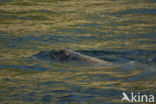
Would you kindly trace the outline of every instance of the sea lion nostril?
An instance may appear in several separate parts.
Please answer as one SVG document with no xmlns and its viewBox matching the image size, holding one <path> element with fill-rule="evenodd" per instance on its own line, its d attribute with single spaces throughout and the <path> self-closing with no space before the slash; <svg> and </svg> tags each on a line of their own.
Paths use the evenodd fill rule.
<svg viewBox="0 0 156 104">
<path fill-rule="evenodd" d="M 56 59 L 57 61 L 58 59 L 56 55 L 52 53 L 51 56 L 52 54 L 52 58 Z"/>
</svg>

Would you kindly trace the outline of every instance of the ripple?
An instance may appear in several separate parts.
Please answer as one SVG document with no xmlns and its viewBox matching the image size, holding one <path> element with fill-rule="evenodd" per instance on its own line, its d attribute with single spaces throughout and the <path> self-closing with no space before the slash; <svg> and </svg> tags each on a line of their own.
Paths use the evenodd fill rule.
<svg viewBox="0 0 156 104">
<path fill-rule="evenodd" d="M 2 65 L 4 66 L 0 66 L 0 70 L 1 69 L 9 68 L 14 69 L 27 70 L 34 70 L 41 71 L 46 70 L 50 70 L 52 69 L 44 68 L 43 68 L 38 65 L 33 66 L 29 66 L 25 65 L 27 66 L 23 65 L 24 66 L 20 65 Z"/>
<path fill-rule="evenodd" d="M 121 11 L 117 13 L 110 13 L 110 15 L 116 15 L 120 16 L 128 14 L 145 14 L 143 15 L 148 14 L 156 14 L 156 9 L 131 9 L 127 10 Z"/>
</svg>

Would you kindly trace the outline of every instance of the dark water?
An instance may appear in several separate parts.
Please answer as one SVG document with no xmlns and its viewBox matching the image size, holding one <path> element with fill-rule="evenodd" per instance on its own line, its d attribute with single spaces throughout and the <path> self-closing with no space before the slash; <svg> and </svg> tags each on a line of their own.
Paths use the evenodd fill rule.
<svg viewBox="0 0 156 104">
<path fill-rule="evenodd" d="M 121 103 L 122 93 L 123 91 L 129 94 L 133 91 L 136 93 L 140 92 L 143 94 L 156 94 L 156 63 L 156 18 L 155 20 L 156 12 L 156 4 L 155 0 L 0 0 L 0 104 L 114 104 Z M 48 56 L 44 55 L 38 56 L 41 51 L 47 52 L 52 49 L 63 49 L 66 47 L 84 54 L 109 61 L 115 64 L 117 66 L 107 67 L 85 66 L 72 65 L 69 63 L 54 63 L 49 60 Z M 39 57 L 34 58 L 34 54 Z"/>
</svg>

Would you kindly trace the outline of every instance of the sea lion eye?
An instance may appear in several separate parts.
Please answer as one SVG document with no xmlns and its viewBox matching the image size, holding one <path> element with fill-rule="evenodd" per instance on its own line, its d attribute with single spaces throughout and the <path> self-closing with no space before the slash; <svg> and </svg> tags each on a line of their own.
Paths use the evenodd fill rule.
<svg viewBox="0 0 156 104">
<path fill-rule="evenodd" d="M 50 51 L 51 53 L 56 54 L 58 53 L 58 50 L 53 49 L 55 50 Z"/>
</svg>

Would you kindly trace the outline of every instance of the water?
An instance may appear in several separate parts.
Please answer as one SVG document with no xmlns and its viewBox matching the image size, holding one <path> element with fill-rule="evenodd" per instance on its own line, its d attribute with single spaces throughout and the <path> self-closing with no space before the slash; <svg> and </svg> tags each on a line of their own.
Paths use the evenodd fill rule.
<svg viewBox="0 0 156 104">
<path fill-rule="evenodd" d="M 140 92 L 143 94 L 156 94 L 156 79 L 155 75 L 156 63 L 156 31 L 155 27 L 156 23 L 155 19 L 156 13 L 156 4 L 155 0 L 95 0 L 19 0 L 0 0 L 0 78 L 0 103 L 3 104 L 114 104 L 121 103 L 122 93 L 123 91 L 130 94 L 131 90 L 136 93 Z M 109 61 L 115 64 L 115 66 L 109 67 L 85 66 L 72 65 L 69 63 L 54 63 L 49 60 L 47 56 L 42 55 L 35 58 L 33 57 L 42 51 L 47 52 L 53 49 L 63 49 L 65 48 L 69 48 L 84 54 Z"/>
</svg>

